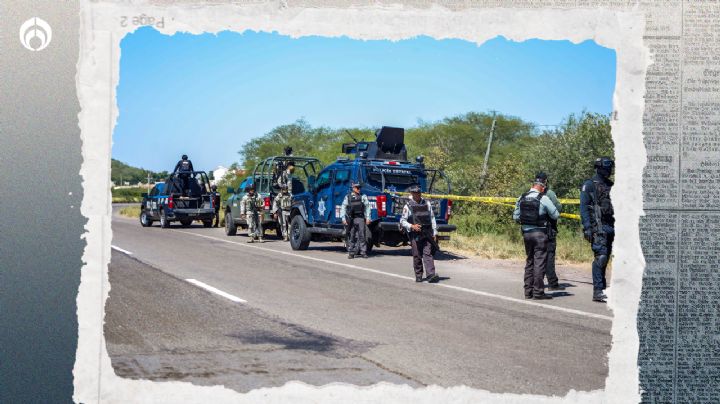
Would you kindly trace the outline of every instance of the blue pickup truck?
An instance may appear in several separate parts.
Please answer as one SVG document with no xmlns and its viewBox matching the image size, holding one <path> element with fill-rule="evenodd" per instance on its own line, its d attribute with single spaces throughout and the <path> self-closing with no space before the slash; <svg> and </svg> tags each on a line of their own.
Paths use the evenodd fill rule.
<svg viewBox="0 0 720 404">
<path fill-rule="evenodd" d="M 159 221 L 161 228 L 168 228 L 172 222 L 179 221 L 183 227 L 189 227 L 194 220 L 200 220 L 205 227 L 211 227 L 214 218 L 215 210 L 213 205 L 212 194 L 209 188 L 209 181 L 205 172 L 201 171 L 188 172 L 171 174 L 163 183 L 156 184 L 149 193 L 142 193 L 143 199 L 141 203 L 140 224 L 144 227 L 152 226 L 153 222 Z"/>
<path fill-rule="evenodd" d="M 435 194 L 450 194 L 450 182 L 442 171 L 426 168 L 420 155 L 414 162 L 408 161 L 404 140 L 404 128 L 381 127 L 376 133 L 376 141 L 363 141 L 344 144 L 342 150 L 346 155 L 323 169 L 315 176 L 307 177 L 308 189 L 304 192 L 293 195 L 290 224 L 290 245 L 295 250 L 306 250 L 311 241 L 348 241 L 340 212 L 344 197 L 351 191 L 350 184 L 354 181 L 361 184 L 361 192 L 368 196 L 371 207 L 371 222 L 368 233 L 368 251 L 375 245 L 399 246 L 409 240 L 399 223 L 403 208 L 407 202 L 407 197 L 403 193 L 411 184 L 419 184 L 424 192 Z M 430 199 L 438 228 L 441 233 L 440 240 L 449 240 L 448 232 L 456 231 L 456 226 L 448 224 L 452 211 L 452 201 L 446 198 Z"/>
</svg>

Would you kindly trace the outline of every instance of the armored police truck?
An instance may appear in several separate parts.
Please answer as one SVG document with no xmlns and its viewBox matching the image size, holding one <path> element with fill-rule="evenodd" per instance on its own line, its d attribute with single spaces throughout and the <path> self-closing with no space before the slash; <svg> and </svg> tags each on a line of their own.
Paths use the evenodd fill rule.
<svg viewBox="0 0 720 404">
<path fill-rule="evenodd" d="M 351 192 L 350 185 L 354 181 L 361 185 L 361 193 L 367 195 L 371 208 L 371 222 L 366 233 L 368 238 L 368 251 L 374 246 L 384 245 L 395 246 L 406 243 L 409 239 L 399 223 L 403 208 L 409 196 L 403 194 L 410 185 L 419 184 L 423 192 L 434 194 L 450 194 L 450 183 L 442 171 L 426 168 L 420 155 L 414 162 L 408 161 L 403 128 L 383 127 L 375 132 L 376 141 L 359 141 L 343 144 L 342 151 L 344 155 L 318 173 L 317 177 L 308 177 L 308 191 L 293 195 L 290 224 L 290 243 L 293 250 L 304 250 L 308 248 L 310 241 L 347 241 L 347 231 L 340 216 L 343 199 Z M 451 215 L 452 201 L 446 198 L 430 200 L 439 232 L 445 233 L 455 231 L 457 227 L 448 223 Z M 448 241 L 449 235 L 441 235 L 439 239 Z"/>
</svg>

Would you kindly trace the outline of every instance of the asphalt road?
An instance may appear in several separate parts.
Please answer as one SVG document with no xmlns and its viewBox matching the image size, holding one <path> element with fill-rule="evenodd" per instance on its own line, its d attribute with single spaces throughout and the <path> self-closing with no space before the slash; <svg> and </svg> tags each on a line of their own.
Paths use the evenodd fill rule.
<svg viewBox="0 0 720 404">
<path fill-rule="evenodd" d="M 113 216 L 113 253 L 110 268 L 111 293 L 106 308 L 105 336 L 113 365 L 119 376 L 157 380 L 181 380 L 206 385 L 221 384 L 240 391 L 281 385 L 295 379 L 316 385 L 338 382 L 367 385 L 383 381 L 414 386 L 434 385 L 447 386 L 464 385 L 496 392 L 504 392 L 564 395 L 571 389 L 587 391 L 605 387 L 612 313 L 602 304 L 591 302 L 592 289 L 587 271 L 561 267 L 558 272 L 567 289 L 550 301 L 526 301 L 523 297 L 521 268 L 517 262 L 483 261 L 444 253 L 435 263 L 443 279 L 439 284 L 415 284 L 408 248 L 380 248 L 368 259 L 348 260 L 339 243 L 311 243 L 309 251 L 292 251 L 287 243 L 278 241 L 247 245 L 244 234 L 227 238 L 221 229 L 143 227 L 135 219 Z"/>
</svg>

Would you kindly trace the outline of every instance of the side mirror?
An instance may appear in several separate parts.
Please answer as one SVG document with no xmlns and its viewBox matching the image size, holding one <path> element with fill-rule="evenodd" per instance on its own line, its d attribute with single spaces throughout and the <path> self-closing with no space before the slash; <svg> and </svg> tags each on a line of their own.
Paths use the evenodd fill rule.
<svg viewBox="0 0 720 404">
<path fill-rule="evenodd" d="M 233 188 L 231 187 L 227 187 L 226 192 L 230 194 L 234 194 L 235 192 Z"/>
<path fill-rule="evenodd" d="M 141 192 L 141 197 L 146 198 L 148 197 L 148 193 L 146 192 L 142 193 Z"/>
</svg>

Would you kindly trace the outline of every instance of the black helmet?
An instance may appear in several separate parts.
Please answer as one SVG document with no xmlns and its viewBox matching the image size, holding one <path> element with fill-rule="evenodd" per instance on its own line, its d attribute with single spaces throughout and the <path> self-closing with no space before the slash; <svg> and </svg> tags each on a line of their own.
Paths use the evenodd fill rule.
<svg viewBox="0 0 720 404">
<path fill-rule="evenodd" d="M 599 168 L 607 168 L 612 169 L 614 166 L 614 161 L 612 158 L 608 157 L 600 157 L 595 160 L 594 164 L 594 168 L 598 169 Z"/>
<path fill-rule="evenodd" d="M 407 191 L 411 193 L 420 193 L 422 192 L 421 188 L 419 184 L 414 184 L 409 187 L 408 187 Z"/>
<path fill-rule="evenodd" d="M 188 156 L 185 154 L 183 154 L 181 158 L 183 160 L 188 160 Z"/>
<path fill-rule="evenodd" d="M 213 184 L 212 186 L 211 184 L 211 189 L 212 191 L 216 191 L 217 189 L 217 185 Z"/>
</svg>

